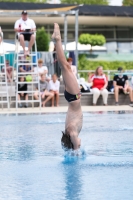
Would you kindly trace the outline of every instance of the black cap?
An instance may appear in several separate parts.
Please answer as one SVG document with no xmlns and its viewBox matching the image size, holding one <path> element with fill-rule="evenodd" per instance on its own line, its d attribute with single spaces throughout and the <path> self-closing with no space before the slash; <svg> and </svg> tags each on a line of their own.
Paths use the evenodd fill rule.
<svg viewBox="0 0 133 200">
<path fill-rule="evenodd" d="M 124 68 L 120 67 L 119 66 L 118 71 L 122 71 L 123 69 Z"/>
<path fill-rule="evenodd" d="M 26 15 L 28 14 L 26 10 L 23 10 L 21 14 Z"/>
</svg>

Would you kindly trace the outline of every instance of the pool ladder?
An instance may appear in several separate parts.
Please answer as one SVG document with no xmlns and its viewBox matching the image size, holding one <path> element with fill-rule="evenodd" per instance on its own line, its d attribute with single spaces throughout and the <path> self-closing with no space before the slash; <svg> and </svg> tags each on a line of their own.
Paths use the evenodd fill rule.
<svg viewBox="0 0 133 200">
<path fill-rule="evenodd" d="M 40 83 L 39 74 L 34 72 L 34 68 L 34 67 L 38 67 L 37 47 L 36 41 L 35 39 L 34 48 L 34 53 L 31 49 L 31 51 L 29 55 L 25 57 L 24 54 L 20 49 L 20 44 L 19 40 L 15 38 L 15 47 L 14 64 L 14 68 L 16 68 L 16 109 L 18 109 L 18 103 L 31 103 L 32 104 L 32 108 L 34 108 L 34 103 L 37 102 L 39 103 L 40 110 L 41 108 L 41 96 L 39 92 L 39 99 L 35 101 L 33 96 L 35 91 L 36 91 L 34 85 L 35 83 L 37 86 L 39 91 L 40 85 Z M 32 77 L 32 81 L 30 82 L 23 82 L 23 83 L 28 85 L 32 89 L 25 91 L 21 91 L 22 93 L 26 93 L 31 94 L 31 100 L 21 100 L 18 102 L 18 93 L 20 93 L 20 91 L 18 91 L 18 84 L 22 84 L 22 82 L 19 82 L 19 76 L 20 78 L 22 74 L 25 78 L 27 75 L 31 75 Z M 30 66 L 33 71 L 33 72 L 20 72 L 19 70 L 20 66 L 24 66 L 25 65 Z M 35 63 L 34 61 L 33 59 L 35 59 Z"/>
<path fill-rule="evenodd" d="M 5 52 L 3 38 L 3 32 L 1 32 L 2 40 L 0 44 L 0 104 L 2 109 L 3 109 L 5 104 L 7 104 L 7 105 L 8 111 L 10 107 L 9 102 L 8 84 L 7 79 L 6 65 L 5 58 Z"/>
</svg>

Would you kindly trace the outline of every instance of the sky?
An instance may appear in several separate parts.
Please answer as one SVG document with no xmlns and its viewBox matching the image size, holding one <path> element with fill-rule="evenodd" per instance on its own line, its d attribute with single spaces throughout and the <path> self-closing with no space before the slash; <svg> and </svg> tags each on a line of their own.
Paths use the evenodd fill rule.
<svg viewBox="0 0 133 200">
<path fill-rule="evenodd" d="M 122 0 L 110 0 L 110 5 L 112 5 L 121 6 L 122 4 Z"/>
</svg>

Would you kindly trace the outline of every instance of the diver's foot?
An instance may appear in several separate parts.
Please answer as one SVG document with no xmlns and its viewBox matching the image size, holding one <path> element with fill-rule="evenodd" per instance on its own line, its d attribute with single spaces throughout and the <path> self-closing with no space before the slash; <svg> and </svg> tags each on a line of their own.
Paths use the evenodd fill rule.
<svg viewBox="0 0 133 200">
<path fill-rule="evenodd" d="M 54 23 L 54 31 L 52 37 L 53 40 L 58 41 L 60 40 L 61 41 L 60 29 L 58 24 L 56 23 Z"/>
</svg>

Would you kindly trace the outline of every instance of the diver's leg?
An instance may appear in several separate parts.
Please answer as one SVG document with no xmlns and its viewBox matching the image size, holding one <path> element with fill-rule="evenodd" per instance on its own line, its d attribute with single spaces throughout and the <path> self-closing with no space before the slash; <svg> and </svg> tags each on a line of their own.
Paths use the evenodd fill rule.
<svg viewBox="0 0 133 200">
<path fill-rule="evenodd" d="M 56 45 L 56 49 L 58 60 L 59 61 L 62 72 L 63 77 L 65 84 L 66 90 L 71 94 L 78 94 L 79 92 L 79 88 L 76 78 L 72 72 L 71 68 L 65 57 L 62 46 L 61 39 L 60 31 L 59 27 L 57 23 L 55 23 L 54 26 L 54 31 L 52 37 L 56 42 L 55 47 Z"/>
</svg>

